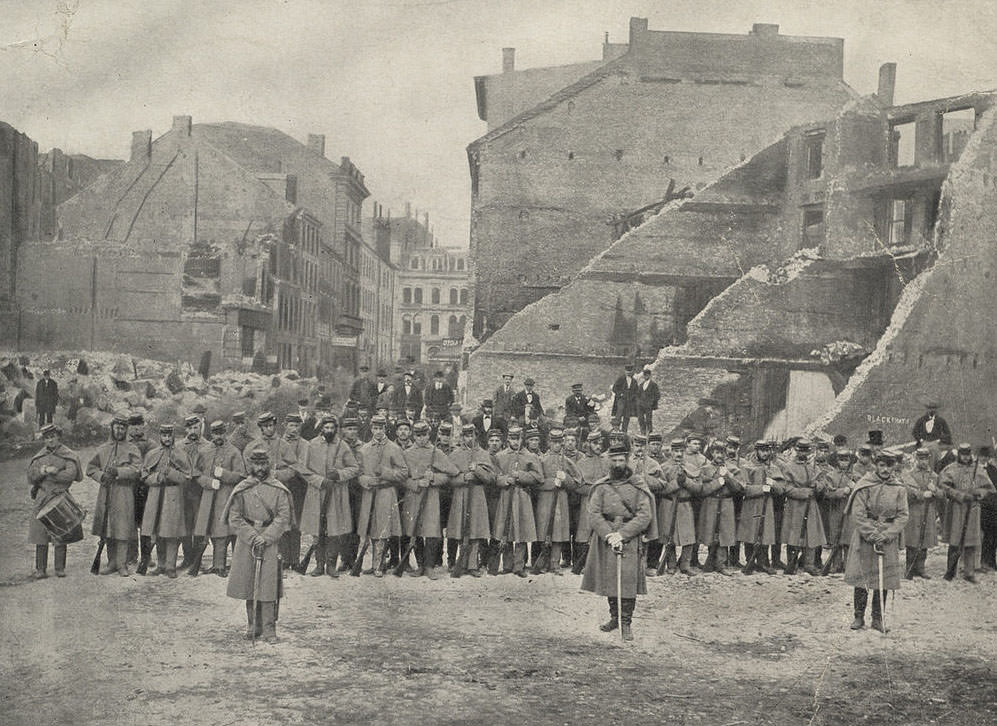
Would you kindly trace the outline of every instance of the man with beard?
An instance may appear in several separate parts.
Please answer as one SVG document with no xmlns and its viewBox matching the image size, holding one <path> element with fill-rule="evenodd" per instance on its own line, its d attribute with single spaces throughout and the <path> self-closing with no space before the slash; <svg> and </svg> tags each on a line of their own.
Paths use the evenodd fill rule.
<svg viewBox="0 0 997 726">
<path fill-rule="evenodd" d="M 755 443 L 755 451 L 753 455 L 742 460 L 742 467 L 744 487 L 744 498 L 738 524 L 737 538 L 745 543 L 747 560 L 742 572 L 748 575 L 759 569 L 770 575 L 776 574 L 776 570 L 769 562 L 769 548 L 777 545 L 777 525 L 775 511 L 776 493 L 783 479 L 782 471 L 775 462 L 770 442 L 758 439 Z"/>
<path fill-rule="evenodd" d="M 27 470 L 27 479 L 31 487 L 30 494 L 35 503 L 33 515 L 37 514 L 49 500 L 67 491 L 73 483 L 82 480 L 83 468 L 77 454 L 61 442 L 61 430 L 57 425 L 49 423 L 40 430 L 45 445 L 32 457 Z M 49 543 L 54 544 L 54 567 L 56 577 L 65 577 L 67 545 L 64 540 L 54 538 L 36 517 L 32 516 L 29 521 L 28 542 L 35 545 L 35 568 L 32 574 L 33 579 L 43 579 L 47 577 L 47 566 Z"/>
<path fill-rule="evenodd" d="M 338 420 L 332 413 L 324 413 L 320 418 L 320 434 L 308 444 L 305 456 L 305 465 L 308 471 L 305 476 L 308 486 L 303 505 L 300 530 L 314 538 L 315 567 L 310 574 L 314 577 L 326 574 L 334 578 L 338 577 L 337 560 L 343 548 L 344 537 L 354 532 L 354 523 L 350 500 L 349 483 L 359 474 L 359 467 L 352 449 L 338 434 Z"/>
<path fill-rule="evenodd" d="M 568 490 L 573 489 L 578 477 L 574 464 L 563 454 L 564 436 L 563 429 L 553 428 L 549 434 L 549 449 L 547 453 L 540 456 L 542 480 L 537 491 L 534 518 L 538 526 L 538 543 L 542 548 L 549 541 L 549 556 L 546 563 L 547 570 L 558 576 L 562 575 L 560 568 L 562 552 L 566 545 L 570 545 L 570 524 Z"/>
<path fill-rule="evenodd" d="M 358 481 L 363 490 L 358 521 L 358 535 L 369 538 L 372 544 L 372 567 L 364 572 L 377 577 L 383 577 L 384 554 L 389 538 L 400 536 L 402 531 L 399 517 L 397 488 L 409 478 L 409 472 L 402 449 L 395 443 L 387 439 L 385 418 L 376 415 L 371 421 L 372 439 L 361 447 L 359 460 L 361 471 Z"/>
<path fill-rule="evenodd" d="M 249 426 L 245 419 L 246 415 L 246 411 L 238 411 L 232 414 L 232 433 L 229 439 L 229 443 L 237 449 L 240 453 L 244 452 L 247 446 L 253 439 L 249 432 Z"/>
<path fill-rule="evenodd" d="M 291 524 L 291 495 L 287 488 L 271 475 L 269 456 L 264 448 L 251 449 L 248 457 L 250 474 L 237 485 L 223 510 L 223 516 L 236 535 L 231 575 L 227 588 L 227 596 L 245 601 L 248 623 L 246 638 L 254 640 L 260 635 L 266 643 L 277 643 L 275 626 L 278 604 L 282 593 L 281 568 L 278 543 Z M 260 576 L 256 579 L 255 572 L 258 564 L 260 568 Z"/>
<path fill-rule="evenodd" d="M 946 580 L 952 580 L 955 576 L 960 555 L 963 559 L 963 578 L 969 582 L 976 583 L 975 571 L 976 559 L 981 542 L 980 502 L 988 495 L 997 491 L 987 475 L 985 466 L 980 466 L 978 461 L 974 461 L 971 444 L 963 443 L 957 447 L 957 459 L 942 470 L 938 485 L 947 500 L 947 506 L 942 522 L 942 540 L 948 543 Z"/>
<path fill-rule="evenodd" d="M 903 472 L 900 476 L 901 483 L 907 490 L 909 520 L 904 533 L 904 540 L 906 548 L 906 579 L 912 579 L 916 575 L 924 579 L 931 579 L 923 570 L 928 549 L 937 545 L 937 529 L 936 522 L 938 514 L 934 498 L 940 493 L 937 487 L 938 476 L 933 470 L 931 465 L 932 451 L 922 446 L 915 451 L 915 468 Z"/>
<path fill-rule="evenodd" d="M 637 595 L 646 594 L 643 542 L 644 535 L 649 539 L 657 537 L 653 514 L 654 502 L 652 494 L 627 465 L 627 449 L 616 446 L 609 451 L 610 474 L 594 485 L 589 497 L 588 510 L 593 530 L 581 585 L 581 589 L 609 598 L 610 620 L 599 627 L 604 632 L 611 632 L 622 621 L 622 640 L 632 640 L 631 625 Z M 617 568 L 621 568 L 620 587 L 617 587 Z"/>
<path fill-rule="evenodd" d="M 485 487 L 494 484 L 497 466 L 494 457 L 501 444 L 501 434 L 497 431 L 493 439 L 489 441 L 489 451 L 482 450 L 477 444 L 476 427 L 467 423 L 461 430 L 461 443 L 450 454 L 450 458 L 459 471 L 458 475 L 451 478 L 450 485 L 453 490 L 447 526 L 448 548 L 451 542 L 461 542 L 460 547 L 467 547 L 467 552 L 461 551 L 458 556 L 464 561 L 468 573 L 475 577 L 481 577 L 479 554 L 482 543 L 487 544 L 491 534 Z M 460 576 L 451 565 L 451 577 Z"/>
<path fill-rule="evenodd" d="M 401 509 L 402 528 L 406 539 L 416 538 L 414 545 L 417 567 L 410 574 L 414 577 L 425 575 L 430 580 L 437 579 L 436 565 L 437 557 L 442 552 L 442 523 L 440 501 L 441 487 L 449 485 L 450 479 L 460 473 L 449 457 L 431 442 L 429 426 L 425 421 L 417 421 L 413 426 L 414 442 L 403 451 L 409 474 L 403 483 L 405 489 Z"/>
<path fill-rule="evenodd" d="M 517 426 L 510 428 L 508 435 L 508 449 L 500 452 L 496 456 L 499 468 L 496 484 L 500 492 L 491 528 L 493 536 L 505 542 L 501 550 L 502 574 L 513 573 L 521 577 L 527 577 L 525 570 L 528 544 L 536 541 L 536 529 L 532 503 L 529 490 L 542 482 L 541 464 L 537 456 L 522 447 L 523 430 Z"/>
<path fill-rule="evenodd" d="M 210 477 L 204 478 L 206 464 L 201 450 L 204 442 L 202 438 L 203 424 L 200 415 L 192 414 L 184 419 L 185 437 L 180 449 L 185 461 L 184 471 L 188 473 L 188 480 L 183 486 L 184 511 L 188 535 L 181 539 L 183 558 L 179 569 L 187 570 L 197 558 L 200 543 L 196 543 L 192 534 L 201 497 L 202 481 L 210 485 Z"/>
<path fill-rule="evenodd" d="M 104 539 L 108 555 L 108 565 L 100 574 L 111 574 L 115 572 L 124 577 L 131 575 L 126 563 L 128 543 L 133 541 L 137 535 L 135 520 L 135 498 L 134 489 L 141 472 L 142 460 L 141 454 L 134 445 L 126 441 L 129 417 L 125 412 L 114 415 L 111 425 L 111 440 L 99 446 L 86 468 L 86 475 L 100 484 L 95 507 L 91 533 Z"/>
<path fill-rule="evenodd" d="M 587 420 L 588 416 L 595 411 L 595 402 L 583 393 L 583 384 L 579 383 L 575 383 L 571 385 L 571 394 L 565 399 L 565 418 L 572 416 L 576 417 L 579 421 L 583 420 Z"/>
<path fill-rule="evenodd" d="M 305 462 L 307 454 L 308 442 L 300 437 L 301 417 L 298 413 L 290 413 L 285 416 L 285 428 L 283 437 L 279 439 L 276 449 L 277 455 L 272 459 L 273 474 L 291 493 L 291 527 L 285 532 L 280 545 L 284 566 L 293 569 L 297 568 L 300 559 L 301 537 L 299 526 L 300 518 L 308 485 L 306 479 L 308 472 Z"/>
<path fill-rule="evenodd" d="M 706 544 L 708 555 L 702 571 L 727 575 L 726 566 L 729 549 L 736 540 L 736 519 L 732 496 L 743 491 L 743 485 L 726 467 L 726 448 L 721 442 L 714 442 L 709 449 L 710 460 L 702 468 L 697 479 L 687 479 L 687 488 L 702 499 L 697 526 L 697 544 Z"/>
<path fill-rule="evenodd" d="M 845 506 L 854 484 L 850 471 L 852 460 L 852 453 L 846 449 L 841 449 L 829 456 L 829 468 L 819 473 L 822 494 L 820 499 L 822 516 L 829 545 L 833 548 L 829 557 L 839 559 L 840 565 L 834 571 L 843 572 L 848 553 L 848 546 L 851 539 L 852 525 L 849 517 L 845 515 Z M 825 569 L 835 567 L 834 563 L 828 563 Z"/>
<path fill-rule="evenodd" d="M 881 617 L 887 591 L 900 589 L 899 541 L 909 518 L 906 489 L 897 482 L 893 474 L 895 459 L 891 453 L 884 450 L 878 452 L 875 459 L 875 472 L 867 474 L 858 482 L 846 505 L 846 515 L 851 516 L 854 525 L 845 572 L 845 582 L 853 587 L 854 619 L 850 629 L 857 630 L 863 628 L 869 588 L 874 590 L 872 609 L 872 628 L 886 633 Z M 883 570 L 883 591 L 879 590 L 879 561 L 880 556 Z"/>
<path fill-rule="evenodd" d="M 157 565 L 146 573 L 151 576 L 165 574 L 171 578 L 176 578 L 177 555 L 181 539 L 188 537 L 190 532 L 185 514 L 183 488 L 190 480 L 187 457 L 175 447 L 174 430 L 173 424 L 164 423 L 159 426 L 160 444 L 146 455 L 142 468 L 142 477 L 149 490 L 142 522 L 142 531 L 156 538 Z"/>
<path fill-rule="evenodd" d="M 815 467 L 809 460 L 812 446 L 807 439 L 799 439 L 795 445 L 796 457 L 782 466 L 785 483 L 783 491 L 786 497 L 781 532 L 781 541 L 786 545 L 787 563 L 784 573 L 788 575 L 795 574 L 802 558 L 804 571 L 811 575 L 820 574 L 815 565 L 815 549 L 826 545 L 826 536 L 815 498 L 822 493 L 822 485 Z"/>
<path fill-rule="evenodd" d="M 200 479 L 202 491 L 193 529 L 193 535 L 200 540 L 198 555 L 188 571 L 189 575 L 197 575 L 201 566 L 201 561 L 209 539 L 212 546 L 212 566 L 205 571 L 223 577 L 228 577 L 227 552 L 229 540 L 234 534 L 221 514 L 234 488 L 246 475 L 246 469 L 242 453 L 226 441 L 226 424 L 217 419 L 209 425 L 209 442 L 201 448 L 206 464 L 205 473 Z"/>
<path fill-rule="evenodd" d="M 573 554 L 573 574 L 581 574 L 586 562 L 592 531 L 588 509 L 588 501 L 593 485 L 609 474 L 609 464 L 602 451 L 603 435 L 597 428 L 588 434 L 586 454 L 577 460 L 576 465 L 579 477 L 574 488 L 574 494 L 579 498 L 580 506 L 575 532 L 576 550 Z"/>
</svg>

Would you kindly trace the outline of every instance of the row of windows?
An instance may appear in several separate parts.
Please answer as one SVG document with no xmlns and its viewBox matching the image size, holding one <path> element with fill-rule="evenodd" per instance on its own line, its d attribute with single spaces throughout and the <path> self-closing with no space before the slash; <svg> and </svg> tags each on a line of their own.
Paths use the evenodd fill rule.
<svg viewBox="0 0 997 726">
<path fill-rule="evenodd" d="M 418 316 L 404 315 L 402 319 L 402 335 L 422 335 L 422 323 Z M 446 337 L 451 337 L 453 338 L 462 337 L 466 321 L 466 316 L 462 315 L 459 318 L 455 315 L 450 315 L 447 324 L 447 332 Z M 430 316 L 430 326 L 429 335 L 437 337 L 440 333 L 440 318 L 437 314 Z"/>
<path fill-rule="evenodd" d="M 410 265 L 411 269 L 429 269 L 436 271 L 446 271 L 448 270 L 465 271 L 465 261 L 463 257 L 454 258 L 450 257 L 432 257 L 428 267 L 425 259 L 418 256 L 413 256 L 410 261 Z"/>
<path fill-rule="evenodd" d="M 422 288 L 414 288 L 406 287 L 402 289 L 403 304 L 423 304 L 423 292 Z M 469 296 L 467 288 L 461 288 L 458 293 L 458 288 L 449 288 L 449 305 L 467 305 Z M 441 304 L 441 290 L 438 288 L 432 288 L 430 294 L 430 304 Z"/>
</svg>

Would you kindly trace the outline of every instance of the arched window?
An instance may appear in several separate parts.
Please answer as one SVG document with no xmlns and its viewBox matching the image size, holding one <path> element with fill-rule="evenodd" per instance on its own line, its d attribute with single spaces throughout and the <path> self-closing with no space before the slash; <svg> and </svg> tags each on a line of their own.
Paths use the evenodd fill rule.
<svg viewBox="0 0 997 726">
<path fill-rule="evenodd" d="M 406 286 L 403 290 L 403 303 L 410 304 L 412 300 L 412 289 Z"/>
<path fill-rule="evenodd" d="M 431 298 L 432 304 L 440 304 L 440 292 L 439 288 L 432 288 L 431 294 Z"/>
<path fill-rule="evenodd" d="M 466 315 L 461 315 L 458 321 L 458 327 L 459 329 L 457 335 L 454 337 L 462 337 L 465 329 L 466 323 Z"/>
<path fill-rule="evenodd" d="M 406 315 L 407 316 L 403 316 L 402 323 L 402 335 L 410 335 L 412 332 L 412 322 L 410 316 Z"/>
<path fill-rule="evenodd" d="M 460 331 L 458 325 L 458 320 L 456 315 L 450 315 L 448 323 L 448 337 L 460 337 Z"/>
<path fill-rule="evenodd" d="M 413 328 L 412 333 L 417 336 L 421 336 L 422 332 L 421 326 L 421 322 L 417 317 L 413 321 Z"/>
<path fill-rule="evenodd" d="M 423 301 L 423 293 L 422 289 L 417 287 L 418 288 L 414 288 L 414 302 L 417 304 L 421 304 Z"/>
<path fill-rule="evenodd" d="M 419 258 L 414 256 L 411 260 L 411 268 L 414 269 L 418 269 L 419 265 Z"/>
<path fill-rule="evenodd" d="M 458 258 L 456 264 L 456 268 L 459 272 L 460 271 L 464 270 L 464 259 L 462 258 Z"/>
<path fill-rule="evenodd" d="M 459 297 L 460 301 L 459 305 L 464 305 L 468 304 L 468 290 L 465 288 L 460 290 L 460 295 Z"/>
<path fill-rule="evenodd" d="M 458 304 L 458 293 L 456 288 L 450 288 L 449 293 L 449 304 L 454 305 Z"/>
<path fill-rule="evenodd" d="M 430 335 L 434 336 L 439 335 L 439 315 L 432 315 L 430 321 Z"/>
</svg>

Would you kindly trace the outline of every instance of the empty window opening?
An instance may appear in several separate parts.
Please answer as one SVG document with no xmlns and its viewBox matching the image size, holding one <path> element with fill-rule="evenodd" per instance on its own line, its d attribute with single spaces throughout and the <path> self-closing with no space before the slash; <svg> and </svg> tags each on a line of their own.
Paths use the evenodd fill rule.
<svg viewBox="0 0 997 726">
<path fill-rule="evenodd" d="M 939 160 L 943 162 L 954 162 L 959 158 L 969 136 L 976 127 L 976 112 L 974 108 L 967 108 L 955 110 L 940 114 L 939 133 Z"/>
<path fill-rule="evenodd" d="M 892 246 L 900 246 L 908 243 L 910 236 L 913 206 L 911 199 L 893 199 L 889 201 L 889 216 L 888 243 Z"/>
<path fill-rule="evenodd" d="M 822 175 L 823 149 L 825 136 L 823 132 L 818 133 L 808 134 L 805 140 L 806 151 L 807 177 L 810 179 L 819 179 Z"/>
<path fill-rule="evenodd" d="M 915 134 L 916 126 L 914 121 L 892 123 L 890 127 L 890 162 L 893 167 L 906 167 L 915 165 Z"/>
<path fill-rule="evenodd" d="M 573 160 L 574 158 L 574 153 L 573 151 L 569 151 L 567 155 L 568 160 Z"/>
</svg>

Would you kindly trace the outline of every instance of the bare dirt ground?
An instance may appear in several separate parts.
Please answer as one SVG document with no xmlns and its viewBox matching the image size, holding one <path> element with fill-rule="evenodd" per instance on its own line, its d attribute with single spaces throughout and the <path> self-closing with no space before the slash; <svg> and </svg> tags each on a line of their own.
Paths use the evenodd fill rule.
<svg viewBox="0 0 997 726">
<path fill-rule="evenodd" d="M 928 559 L 930 581 L 906 582 L 887 614 L 891 634 L 850 630 L 851 591 L 838 576 L 668 576 L 649 580 L 650 594 L 638 601 L 632 645 L 596 630 L 607 615 L 605 600 L 578 591 L 578 576 L 412 579 L 288 577 L 275 646 L 244 641 L 244 604 L 224 597 L 225 580 L 212 576 L 176 579 L 89 575 L 96 538 L 70 546 L 68 577 L 31 582 L 32 548 L 25 542 L 30 505 L 24 475 L 26 459 L 0 463 L 0 718 L 3 724 L 93 724 L 504 723 L 571 724 L 605 723 L 746 724 L 964 724 L 997 722 L 994 654 L 997 650 L 997 576 L 988 573 L 978 585 L 942 582 L 943 550 L 938 547 Z M 80 502 L 92 509 L 97 486 L 88 480 L 73 487 Z"/>
</svg>

